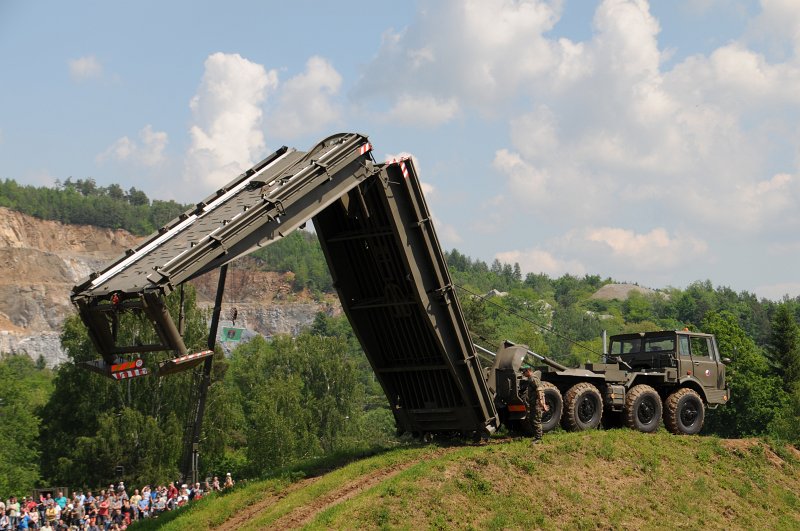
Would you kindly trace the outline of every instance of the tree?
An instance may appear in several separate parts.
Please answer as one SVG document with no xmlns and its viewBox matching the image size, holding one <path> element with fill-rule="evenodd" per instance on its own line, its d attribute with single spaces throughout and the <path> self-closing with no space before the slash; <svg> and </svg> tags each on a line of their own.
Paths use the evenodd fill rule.
<svg viewBox="0 0 800 531">
<path fill-rule="evenodd" d="M 784 302 L 778 306 L 772 321 L 772 331 L 769 349 L 770 355 L 777 374 L 783 378 L 784 388 L 788 391 L 792 390 L 795 384 L 800 382 L 800 328 L 797 323 L 792 306 L 789 302 Z"/>
<path fill-rule="evenodd" d="M 727 367 L 727 376 L 731 397 L 730 402 L 724 406 L 709 412 L 706 429 L 721 436 L 728 437 L 756 436 L 765 434 L 778 411 L 784 407 L 788 397 L 783 389 L 781 379 L 772 372 L 765 354 L 744 331 L 739 325 L 736 316 L 726 311 L 709 313 L 703 321 L 702 330 L 716 335 L 721 355 L 732 360 Z"/>
<path fill-rule="evenodd" d="M 244 420 L 245 450 L 252 475 L 260 475 L 275 468 L 285 466 L 300 459 L 324 455 L 344 448 L 358 440 L 358 420 L 364 400 L 363 387 L 359 386 L 354 363 L 348 359 L 346 343 L 341 339 L 303 334 L 295 339 L 281 335 L 269 344 L 259 336 L 236 349 L 232 354 L 231 366 L 226 379 L 230 396 L 240 396 Z"/>
<path fill-rule="evenodd" d="M 800 384 L 795 384 L 789 395 L 788 400 L 784 407 L 777 412 L 770 424 L 769 431 L 772 436 L 784 441 L 786 441 L 800 448 Z"/>
<path fill-rule="evenodd" d="M 121 381 L 114 381 L 80 367 L 78 363 L 99 358 L 79 317 L 72 316 L 63 325 L 61 342 L 71 361 L 59 367 L 54 380 L 54 389 L 42 411 L 42 476 L 51 483 L 94 485 L 120 479 L 136 481 L 144 475 L 166 474 L 155 479 L 166 480 L 171 478 L 178 465 L 173 450 L 181 453 L 181 432 L 178 427 L 185 421 L 191 409 L 191 387 L 194 383 L 191 373 L 185 372 L 162 378 L 147 377 Z M 208 333 L 205 317 L 195 306 L 195 291 L 189 286 L 185 293 L 185 342 L 190 351 L 200 351 L 205 345 Z M 120 342 L 126 344 L 147 344 L 155 341 L 155 331 L 144 317 L 125 314 L 120 321 L 119 334 Z M 166 353 L 153 353 L 144 359 L 152 374 L 159 363 L 170 356 Z M 174 317 L 178 314 L 179 293 L 173 293 L 167 300 L 169 310 Z M 124 456 L 138 456 L 144 467 L 131 466 Z M 116 477 L 113 468 L 118 465 L 126 466 L 123 478 Z M 127 433 L 123 436 L 108 443 L 111 432 Z"/>
<path fill-rule="evenodd" d="M 51 372 L 46 369 L 37 369 L 32 360 L 26 355 L 16 355 L 0 361 L 0 430 L 0 499 L 5 499 L 9 496 L 28 492 L 37 485 L 40 477 L 39 457 L 40 453 L 38 439 L 41 420 L 36 411 L 46 400 L 51 388 Z"/>
</svg>

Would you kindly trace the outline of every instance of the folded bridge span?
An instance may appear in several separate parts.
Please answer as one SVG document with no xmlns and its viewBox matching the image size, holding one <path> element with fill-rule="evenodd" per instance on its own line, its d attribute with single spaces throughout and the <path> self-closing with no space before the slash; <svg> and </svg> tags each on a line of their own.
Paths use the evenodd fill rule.
<svg viewBox="0 0 800 531">
<path fill-rule="evenodd" d="M 455 293 L 412 160 L 405 159 L 376 164 L 367 137 L 356 134 L 338 134 L 325 139 L 307 152 L 281 148 L 148 238 L 145 242 L 73 288 L 72 298 L 102 359 L 91 368 L 101 372 L 135 354 L 169 350 L 181 361 L 191 356 L 166 305 L 165 296 L 191 278 L 225 266 L 233 260 L 282 238 L 312 219 L 328 263 L 341 304 L 390 403 L 399 430 L 418 434 L 449 432 L 481 435 L 497 427 L 497 414 Z M 118 315 L 127 311 L 144 314 L 153 325 L 159 340 L 147 345 L 122 345 L 117 342 Z M 201 403 L 195 437 L 198 441 Z M 218 319 L 221 296 L 219 292 L 216 313 Z M 209 375 L 211 358 L 205 358 Z"/>
</svg>

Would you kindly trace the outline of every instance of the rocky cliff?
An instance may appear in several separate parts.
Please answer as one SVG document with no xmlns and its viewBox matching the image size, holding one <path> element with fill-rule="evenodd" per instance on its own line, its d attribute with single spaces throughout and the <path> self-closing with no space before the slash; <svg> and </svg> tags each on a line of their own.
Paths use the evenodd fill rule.
<svg viewBox="0 0 800 531">
<path fill-rule="evenodd" d="M 41 220 L 0 207 L 0 265 L 4 273 L 0 276 L 0 353 L 25 353 L 36 360 L 41 356 L 50 367 L 68 359 L 60 347 L 59 334 L 64 319 L 74 311 L 68 297 L 73 286 L 129 248 L 136 246 L 142 239 L 124 231 L 85 226 L 66 225 L 58 222 Z M 234 307 L 237 313 L 236 326 L 247 328 L 244 337 L 260 334 L 267 336 L 282 333 L 295 334 L 312 322 L 317 312 L 339 313 L 339 306 L 335 299 L 323 302 L 312 301 L 307 295 L 291 293 L 292 273 L 281 274 L 256 270 L 253 262 L 246 259 L 238 262 L 229 269 L 222 319 L 231 317 Z M 200 306 L 212 306 L 218 276 L 213 272 L 194 281 Z"/>
</svg>

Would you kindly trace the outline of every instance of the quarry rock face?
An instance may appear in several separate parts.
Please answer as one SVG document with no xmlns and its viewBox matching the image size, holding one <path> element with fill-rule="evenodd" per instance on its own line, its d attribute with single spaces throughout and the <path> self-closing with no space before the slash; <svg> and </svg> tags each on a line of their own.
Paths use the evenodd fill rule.
<svg viewBox="0 0 800 531">
<path fill-rule="evenodd" d="M 144 240 L 125 231 L 88 226 L 67 225 L 53 221 L 45 221 L 0 207 L 0 263 L 3 273 L 0 277 L 0 354 L 26 354 L 35 360 L 42 358 L 47 366 L 52 367 L 69 359 L 61 347 L 59 338 L 63 321 L 75 311 L 69 299 L 72 287 L 128 250 Z M 318 302 L 303 294 L 292 293 L 292 275 L 257 270 L 255 261 L 246 258 L 231 265 L 228 272 L 223 309 L 224 320 L 235 307 L 238 312 L 236 326 L 245 328 L 244 339 L 258 334 L 268 337 L 278 334 L 296 334 L 312 323 L 317 313 L 322 311 L 332 315 L 342 312 L 337 300 Z M 213 307 L 218 275 L 215 271 L 193 281 L 198 293 L 198 306 Z"/>
</svg>

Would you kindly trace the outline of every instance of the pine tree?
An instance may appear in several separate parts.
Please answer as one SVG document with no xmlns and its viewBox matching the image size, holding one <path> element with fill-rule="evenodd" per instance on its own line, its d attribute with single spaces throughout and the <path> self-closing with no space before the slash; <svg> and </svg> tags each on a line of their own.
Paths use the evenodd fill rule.
<svg viewBox="0 0 800 531">
<path fill-rule="evenodd" d="M 784 302 L 778 306 L 772 321 L 772 332 L 769 351 L 772 363 L 779 375 L 783 378 L 784 386 L 787 391 L 791 390 L 794 384 L 800 381 L 800 327 L 795 319 L 793 310 L 788 302 Z"/>
</svg>

